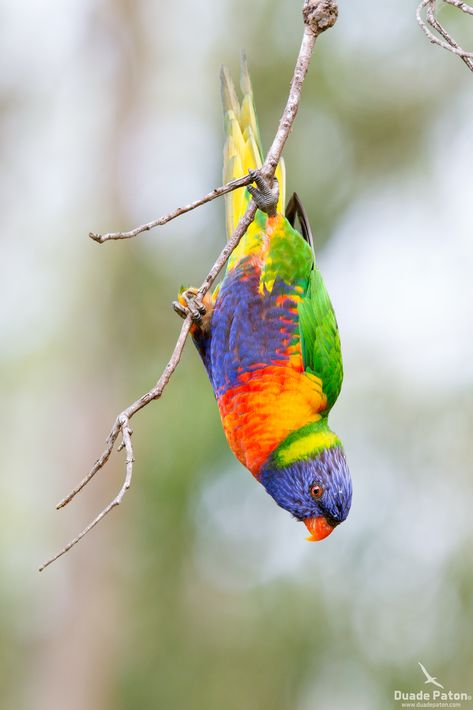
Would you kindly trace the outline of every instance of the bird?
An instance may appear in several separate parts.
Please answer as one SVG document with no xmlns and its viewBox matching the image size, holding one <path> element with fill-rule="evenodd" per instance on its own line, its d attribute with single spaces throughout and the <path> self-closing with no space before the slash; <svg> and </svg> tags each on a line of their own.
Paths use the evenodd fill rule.
<svg viewBox="0 0 473 710">
<path fill-rule="evenodd" d="M 428 672 L 421 662 L 418 662 L 418 663 L 420 667 L 427 679 L 424 684 L 432 684 L 444 690 L 444 686 L 438 682 L 436 677 L 432 677 Z"/>
<path fill-rule="evenodd" d="M 328 416 L 339 395 L 343 378 L 341 347 L 336 317 L 315 257 L 314 242 L 307 215 L 296 192 L 285 207 L 285 166 L 281 158 L 271 185 L 259 172 L 263 162 L 263 153 L 247 59 L 242 55 L 240 76 L 241 102 L 227 68 L 222 67 L 221 80 L 225 133 L 223 174 L 226 183 L 249 172 L 255 183 L 226 194 L 226 230 L 229 238 L 253 197 L 257 207 L 254 221 L 228 259 L 224 278 L 212 293 L 199 299 L 197 289 L 182 287 L 172 306 L 181 317 L 192 316 L 191 336 L 203 362 L 215 394 L 225 435 L 234 454 L 279 506 L 304 523 L 310 534 L 307 541 L 323 540 L 348 516 L 352 498 L 351 477 L 342 443 L 328 425 Z"/>
</svg>

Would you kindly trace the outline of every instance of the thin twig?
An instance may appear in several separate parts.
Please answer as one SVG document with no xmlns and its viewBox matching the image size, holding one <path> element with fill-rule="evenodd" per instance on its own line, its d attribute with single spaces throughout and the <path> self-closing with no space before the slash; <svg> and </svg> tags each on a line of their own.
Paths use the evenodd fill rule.
<svg viewBox="0 0 473 710">
<path fill-rule="evenodd" d="M 416 17 L 419 25 L 430 41 L 435 44 L 459 56 L 469 69 L 473 72 L 473 53 L 462 49 L 441 24 L 436 17 L 436 0 L 422 0 L 418 6 L 416 12 Z M 465 13 L 473 15 L 473 7 L 459 0 L 442 0 L 447 4 L 456 7 Z M 427 23 L 444 39 L 442 40 L 429 29 Z M 422 13 L 425 8 L 426 10 L 427 24 L 423 18 Z"/>
<path fill-rule="evenodd" d="M 65 506 L 107 463 L 116 441 L 121 431 L 122 439 L 119 449 L 126 448 L 126 472 L 124 481 L 117 495 L 97 516 L 93 521 L 62 549 L 40 567 L 40 572 L 72 548 L 115 507 L 119 505 L 131 484 L 134 458 L 129 422 L 136 413 L 150 402 L 160 397 L 180 361 L 184 346 L 192 324 L 190 314 L 184 321 L 172 355 L 155 387 L 141 397 L 128 407 L 116 418 L 106 442 L 106 448 L 85 478 L 58 504 L 58 508 Z M 303 12 L 304 20 L 304 35 L 296 64 L 287 102 L 274 139 L 261 170 L 262 174 L 269 179 L 273 177 L 298 110 L 303 83 L 308 69 L 316 39 L 324 31 L 334 25 L 338 15 L 338 8 L 335 0 L 305 0 Z M 197 295 L 200 299 L 208 292 L 228 258 L 243 236 L 254 219 L 256 212 L 256 204 L 251 200 L 243 216 L 240 220 L 233 234 L 221 252 L 198 291 Z M 127 233 L 114 233 L 122 236 L 104 235 L 96 241 L 132 236 L 153 227 L 145 225 Z M 236 188 L 225 186 L 219 195 Z M 197 202 L 203 204 L 213 198 L 208 196 Z M 189 207 L 180 209 L 179 215 L 195 207 Z M 161 221 L 157 220 L 149 225 L 157 226 Z M 243 180 L 247 181 L 252 182 L 247 175 Z"/>
<path fill-rule="evenodd" d="M 90 232 L 88 237 L 99 243 L 103 243 L 107 241 L 133 238 L 144 232 L 148 231 L 156 227 L 164 225 L 176 218 L 205 204 L 236 189 L 249 185 L 254 180 L 248 175 L 232 181 L 223 186 L 216 188 L 202 198 L 177 209 L 164 216 L 125 232 L 113 232 L 102 234 Z"/>
<path fill-rule="evenodd" d="M 444 0 L 447 4 L 451 5 L 460 9 L 465 13 L 473 15 L 473 7 L 467 4 L 468 3 L 461 2 L 461 0 Z"/>
</svg>

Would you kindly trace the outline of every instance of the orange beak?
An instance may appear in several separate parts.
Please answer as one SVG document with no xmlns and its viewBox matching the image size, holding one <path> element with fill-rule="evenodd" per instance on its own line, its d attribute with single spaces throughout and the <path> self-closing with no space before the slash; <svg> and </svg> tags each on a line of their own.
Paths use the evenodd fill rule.
<svg viewBox="0 0 473 710">
<path fill-rule="evenodd" d="M 307 539 L 309 541 L 319 541 L 327 537 L 333 531 L 334 527 L 333 525 L 329 524 L 326 518 L 322 516 L 317 517 L 304 519 L 304 523 L 311 534 Z"/>
</svg>

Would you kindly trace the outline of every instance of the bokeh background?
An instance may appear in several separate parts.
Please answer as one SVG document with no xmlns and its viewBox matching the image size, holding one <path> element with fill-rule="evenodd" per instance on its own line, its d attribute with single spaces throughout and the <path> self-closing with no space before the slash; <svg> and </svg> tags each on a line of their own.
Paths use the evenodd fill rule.
<svg viewBox="0 0 473 710">
<path fill-rule="evenodd" d="M 472 691 L 473 537 L 473 315 L 472 146 L 473 78 L 457 57 L 429 45 L 415 23 L 415 2 L 340 2 L 340 21 L 318 42 L 299 115 L 285 152 L 289 184 L 305 201 L 317 239 L 319 261 L 337 311 L 344 347 L 345 385 L 331 422 L 345 444 L 355 482 L 351 518 L 324 543 L 309 546 L 302 528 L 274 503 L 233 458 L 224 439 L 211 389 L 200 361 L 190 344 L 164 397 L 134 418 L 135 479 L 123 505 L 67 556 L 39 575 L 37 565 L 83 527 L 118 489 L 124 471 L 120 454 L 69 508 L 57 514 L 53 506 L 86 471 L 99 452 L 116 413 L 153 385 L 171 352 L 180 326 L 169 305 L 181 283 L 200 284 L 224 240 L 224 203 L 215 202 L 137 240 L 100 246 L 87 239 L 87 232 L 129 228 L 198 197 L 220 183 L 222 131 L 218 75 L 221 62 L 237 73 L 240 48 L 248 52 L 265 145 L 269 144 L 285 101 L 301 34 L 300 3 L 286 0 L 208 0 L 204 3 L 131 0 L 1 1 L 0 117 L 2 256 L 1 301 L 2 475 L 0 485 L 0 679 L 1 707 L 16 710 L 242 709 L 251 710 L 381 710 L 394 707 L 393 690 L 417 691 L 425 686 L 418 660 L 449 689 Z M 473 37 L 468 17 L 446 17 L 460 38 Z"/>
</svg>

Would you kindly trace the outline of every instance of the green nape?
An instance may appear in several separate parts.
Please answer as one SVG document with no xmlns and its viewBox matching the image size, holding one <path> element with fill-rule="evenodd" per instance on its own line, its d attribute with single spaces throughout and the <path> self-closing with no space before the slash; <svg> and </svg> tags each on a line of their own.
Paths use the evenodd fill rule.
<svg viewBox="0 0 473 710">
<path fill-rule="evenodd" d="M 323 417 L 317 421 L 312 422 L 293 432 L 276 448 L 272 455 L 272 460 L 277 467 L 285 467 L 297 461 L 303 460 L 318 454 L 327 449 L 342 445 L 336 434 L 329 429 L 327 417 Z"/>
</svg>

